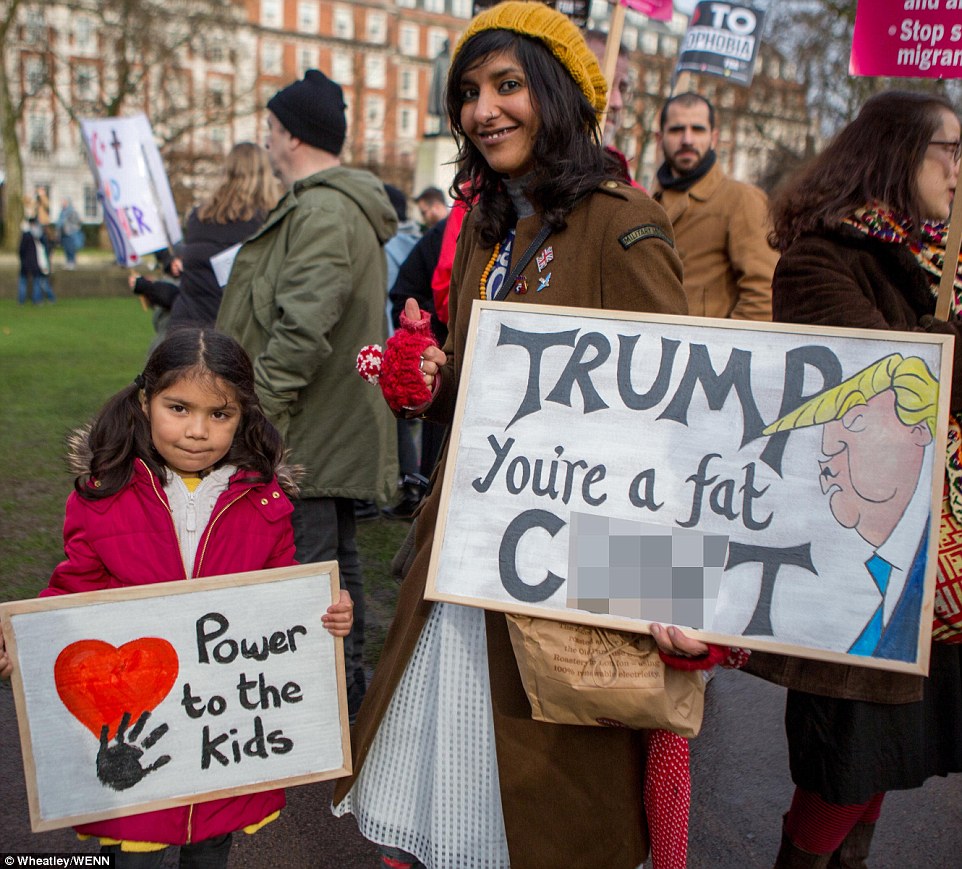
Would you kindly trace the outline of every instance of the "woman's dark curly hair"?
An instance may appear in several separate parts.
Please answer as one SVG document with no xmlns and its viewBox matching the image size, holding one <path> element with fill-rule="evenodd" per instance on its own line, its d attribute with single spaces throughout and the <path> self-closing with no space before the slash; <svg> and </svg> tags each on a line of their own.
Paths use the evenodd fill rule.
<svg viewBox="0 0 962 869">
<path fill-rule="evenodd" d="M 920 92 L 886 91 L 867 100 L 855 120 L 842 129 L 823 151 L 797 172 L 774 195 L 771 208 L 774 227 L 769 239 L 772 246 L 783 251 L 802 234 L 838 227 L 843 219 L 876 199 L 910 220 L 916 234 L 924 217 L 920 212 L 917 177 L 928 147 L 940 124 L 943 109 L 955 113 L 952 104 L 942 96 Z"/>
<path fill-rule="evenodd" d="M 257 482 L 269 482 L 273 477 L 284 456 L 282 437 L 262 412 L 254 387 L 253 369 L 247 353 L 233 338 L 214 330 L 185 328 L 173 331 L 151 354 L 142 374 L 133 383 L 109 399 L 92 423 L 88 440 L 91 456 L 88 472 L 75 478 L 75 489 L 83 497 L 94 500 L 114 495 L 130 482 L 136 458 L 142 459 L 154 475 L 164 479 L 165 463 L 152 445 L 150 424 L 142 404 L 181 379 L 201 379 L 224 391 L 224 402 L 236 401 L 241 411 L 241 420 L 229 451 L 219 464 L 231 464 L 255 473 Z"/>
<path fill-rule="evenodd" d="M 507 30 L 495 29 L 480 32 L 466 42 L 455 57 L 448 74 L 446 97 L 448 116 L 459 146 L 457 160 L 458 168 L 450 193 L 454 197 L 480 209 L 476 223 L 482 243 L 491 246 L 503 239 L 516 220 L 514 208 L 504 186 L 502 176 L 493 170 L 464 132 L 461 123 L 461 112 L 464 101 L 461 88 L 462 76 L 490 55 L 505 52 L 513 53 L 524 72 L 532 106 L 540 120 L 533 151 L 534 178 L 525 192 L 542 212 L 545 220 L 556 232 L 566 226 L 565 218 L 579 200 L 596 188 L 605 177 L 623 179 L 617 161 L 602 148 L 597 115 L 585 95 L 564 67 L 540 41 Z"/>
</svg>

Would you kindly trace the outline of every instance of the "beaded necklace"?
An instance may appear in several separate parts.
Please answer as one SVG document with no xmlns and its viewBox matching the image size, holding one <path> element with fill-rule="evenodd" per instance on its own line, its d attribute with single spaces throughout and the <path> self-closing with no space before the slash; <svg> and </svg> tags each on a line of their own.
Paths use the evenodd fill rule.
<svg viewBox="0 0 962 869">
<path fill-rule="evenodd" d="M 500 240 L 495 246 L 491 257 L 482 272 L 479 287 L 479 295 L 481 300 L 487 300 L 487 282 L 491 271 L 499 256 L 501 248 Z"/>
</svg>

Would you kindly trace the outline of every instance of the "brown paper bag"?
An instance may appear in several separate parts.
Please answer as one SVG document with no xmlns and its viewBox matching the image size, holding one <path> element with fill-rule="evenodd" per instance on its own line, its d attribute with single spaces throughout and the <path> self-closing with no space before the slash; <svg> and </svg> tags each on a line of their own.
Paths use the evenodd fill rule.
<svg viewBox="0 0 962 869">
<path fill-rule="evenodd" d="M 703 718 L 705 682 L 701 672 L 677 670 L 666 666 L 659 656 L 656 644 L 650 636 L 518 615 L 507 615 L 507 623 L 520 674 L 531 705 L 533 719 L 554 723 L 624 727 L 634 729 L 666 729 L 685 737 L 697 737 Z"/>
</svg>

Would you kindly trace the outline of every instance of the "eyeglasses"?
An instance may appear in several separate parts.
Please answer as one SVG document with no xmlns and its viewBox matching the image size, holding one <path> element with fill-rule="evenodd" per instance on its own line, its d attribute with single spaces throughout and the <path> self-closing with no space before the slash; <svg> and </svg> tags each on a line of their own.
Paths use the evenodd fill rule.
<svg viewBox="0 0 962 869">
<path fill-rule="evenodd" d="M 953 162 L 959 162 L 962 157 L 962 141 L 936 141 L 934 140 L 929 142 L 929 146 L 938 146 L 943 148 L 952 156 Z"/>
</svg>

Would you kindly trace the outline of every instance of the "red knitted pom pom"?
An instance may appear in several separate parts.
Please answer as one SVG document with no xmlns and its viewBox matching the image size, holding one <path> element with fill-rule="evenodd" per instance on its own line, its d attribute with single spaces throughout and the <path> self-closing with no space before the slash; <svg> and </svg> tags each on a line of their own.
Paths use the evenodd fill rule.
<svg viewBox="0 0 962 869">
<path fill-rule="evenodd" d="M 361 349 L 357 356 L 356 365 L 359 375 L 372 384 L 377 384 L 378 382 L 382 364 L 382 348 L 376 344 L 367 345 Z"/>
</svg>

